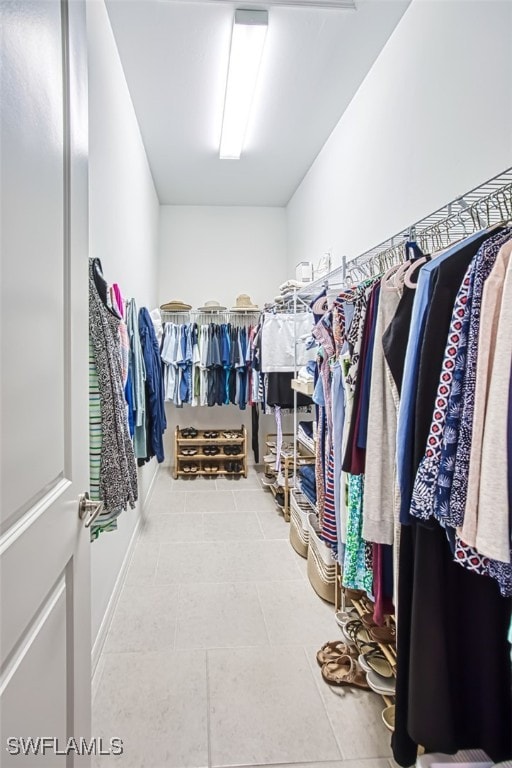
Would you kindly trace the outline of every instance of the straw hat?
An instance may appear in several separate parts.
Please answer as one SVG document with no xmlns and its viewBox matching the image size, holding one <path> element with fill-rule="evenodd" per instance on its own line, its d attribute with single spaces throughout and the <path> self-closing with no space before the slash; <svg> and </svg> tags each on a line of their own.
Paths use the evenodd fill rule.
<svg viewBox="0 0 512 768">
<path fill-rule="evenodd" d="M 191 310 L 192 306 L 179 300 L 173 300 L 163 304 L 159 307 L 162 311 L 173 312 L 187 311 Z"/>
<path fill-rule="evenodd" d="M 236 299 L 236 306 L 232 308 L 232 311 L 239 312 L 256 311 L 260 310 L 258 306 L 252 303 L 250 296 L 246 294 L 240 294 Z"/>
<path fill-rule="evenodd" d="M 218 301 L 210 300 L 211 301 L 206 301 L 204 306 L 198 308 L 198 311 L 205 312 L 226 311 L 226 307 L 221 305 Z"/>
</svg>

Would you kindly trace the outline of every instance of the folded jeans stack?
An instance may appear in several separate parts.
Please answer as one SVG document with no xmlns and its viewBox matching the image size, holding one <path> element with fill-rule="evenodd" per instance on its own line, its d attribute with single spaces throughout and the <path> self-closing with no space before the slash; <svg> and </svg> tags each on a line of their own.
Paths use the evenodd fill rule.
<svg viewBox="0 0 512 768">
<path fill-rule="evenodd" d="M 317 498 L 316 487 L 315 469 L 314 465 L 304 465 L 299 470 L 300 487 L 302 492 L 311 503 L 315 506 Z"/>
</svg>

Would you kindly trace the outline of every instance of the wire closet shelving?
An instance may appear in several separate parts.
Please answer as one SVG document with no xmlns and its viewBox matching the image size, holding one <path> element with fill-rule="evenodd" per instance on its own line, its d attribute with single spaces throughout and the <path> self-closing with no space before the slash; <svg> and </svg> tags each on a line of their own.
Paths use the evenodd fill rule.
<svg viewBox="0 0 512 768">
<path fill-rule="evenodd" d="M 303 301 L 316 295 L 325 287 L 352 282 L 380 273 L 406 258 L 406 242 L 415 240 L 425 253 L 444 248 L 478 230 L 512 218 L 512 166 L 483 184 L 461 195 L 439 209 L 397 233 L 391 237 L 352 259 L 343 258 L 340 266 L 306 285 L 295 293 L 296 298 Z M 288 299 L 294 301 L 293 293 Z"/>
<path fill-rule="evenodd" d="M 456 198 L 449 203 L 372 248 L 349 260 L 344 257 L 340 266 L 288 295 L 285 304 L 294 314 L 309 307 L 309 302 L 325 288 L 338 287 L 342 288 L 384 272 L 407 258 L 406 247 L 408 242 L 415 241 L 425 253 L 431 253 L 447 247 L 476 231 L 512 219 L 512 166 L 488 181 Z M 294 390 L 294 434 L 297 435 L 297 394 Z M 295 357 L 294 376 L 297 377 L 297 346 L 300 342 L 295 332 Z M 294 484 L 297 477 L 297 448 L 294 440 Z M 281 303 L 280 310 L 285 309 Z"/>
</svg>

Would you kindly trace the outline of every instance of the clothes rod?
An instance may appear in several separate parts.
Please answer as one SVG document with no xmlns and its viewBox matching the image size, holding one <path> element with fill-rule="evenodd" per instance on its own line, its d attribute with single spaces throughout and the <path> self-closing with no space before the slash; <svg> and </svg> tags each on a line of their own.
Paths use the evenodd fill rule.
<svg viewBox="0 0 512 768">
<path fill-rule="evenodd" d="M 512 167 L 464 194 L 458 196 L 445 205 L 372 248 L 350 260 L 318 279 L 309 283 L 307 287 L 298 291 L 298 296 L 304 297 L 311 296 L 327 283 L 332 284 L 333 280 L 343 278 L 344 269 L 348 275 L 354 269 L 374 267 L 386 254 L 402 252 L 409 235 L 413 232 L 418 241 L 429 237 L 437 231 L 451 224 L 455 236 L 464 237 L 467 225 L 462 217 L 466 215 L 474 216 L 473 225 L 481 227 L 485 216 L 481 207 L 487 205 L 492 201 L 496 207 L 495 222 L 499 217 L 498 211 L 503 210 L 503 215 L 509 210 L 506 205 L 511 205 L 512 185 Z M 492 225 L 490 211 L 487 210 L 487 225 Z"/>
</svg>

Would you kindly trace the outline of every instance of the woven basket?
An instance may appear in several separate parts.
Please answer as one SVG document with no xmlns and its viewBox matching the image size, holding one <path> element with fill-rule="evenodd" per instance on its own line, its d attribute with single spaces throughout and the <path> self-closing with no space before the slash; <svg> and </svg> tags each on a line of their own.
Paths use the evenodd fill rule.
<svg viewBox="0 0 512 768">
<path fill-rule="evenodd" d="M 309 541 L 307 557 L 307 569 L 309 580 L 317 594 L 325 600 L 331 603 L 335 604 L 336 580 L 336 564 L 332 556 L 331 549 L 319 538 L 317 518 L 313 513 L 308 514 L 309 536 Z"/>
<path fill-rule="evenodd" d="M 308 515 L 310 511 L 310 507 L 307 502 L 303 501 L 304 497 L 299 491 L 292 490 L 291 494 L 290 517 L 290 542 L 295 551 L 302 557 L 307 558 L 309 542 L 309 534 Z"/>
</svg>

